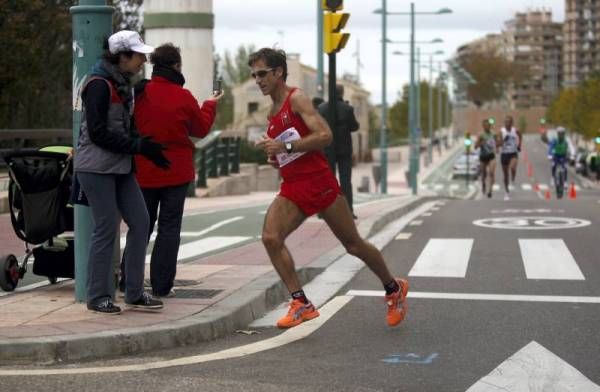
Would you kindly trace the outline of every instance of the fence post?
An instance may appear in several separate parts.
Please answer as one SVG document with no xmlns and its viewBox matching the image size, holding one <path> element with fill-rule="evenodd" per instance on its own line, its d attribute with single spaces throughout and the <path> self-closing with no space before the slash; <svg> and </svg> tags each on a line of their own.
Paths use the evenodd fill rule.
<svg viewBox="0 0 600 392">
<path fill-rule="evenodd" d="M 232 154 L 233 157 L 231 165 L 231 173 L 239 173 L 240 171 L 240 161 L 241 145 L 241 141 L 240 143 L 241 138 L 238 137 L 234 139 L 234 142 Z"/>
<path fill-rule="evenodd" d="M 217 178 L 218 176 L 218 155 L 219 153 L 218 148 L 218 144 L 219 140 L 218 139 L 211 143 L 210 150 L 211 159 L 210 162 L 210 167 L 208 175 L 211 178 Z"/>
<path fill-rule="evenodd" d="M 222 139 L 221 147 L 222 151 L 221 157 L 222 159 L 220 167 L 220 176 L 228 176 L 229 174 L 229 164 L 230 138 L 226 138 Z"/>
</svg>

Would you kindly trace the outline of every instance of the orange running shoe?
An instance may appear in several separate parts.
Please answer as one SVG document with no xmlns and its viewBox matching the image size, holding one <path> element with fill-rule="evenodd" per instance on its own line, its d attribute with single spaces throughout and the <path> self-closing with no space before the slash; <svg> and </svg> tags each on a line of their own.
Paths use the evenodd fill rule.
<svg viewBox="0 0 600 392">
<path fill-rule="evenodd" d="M 305 303 L 297 299 L 295 299 L 290 302 L 289 309 L 287 315 L 278 320 L 277 325 L 280 328 L 290 328 L 300 324 L 301 323 L 315 318 L 320 315 L 318 311 L 311 302 Z"/>
<path fill-rule="evenodd" d="M 395 326 L 399 324 L 405 317 L 407 312 L 407 305 L 405 301 L 409 287 L 409 284 L 407 280 L 397 278 L 395 279 L 398 284 L 400 288 L 397 292 L 385 296 L 385 300 L 388 306 L 387 314 L 386 319 L 389 326 Z"/>
</svg>

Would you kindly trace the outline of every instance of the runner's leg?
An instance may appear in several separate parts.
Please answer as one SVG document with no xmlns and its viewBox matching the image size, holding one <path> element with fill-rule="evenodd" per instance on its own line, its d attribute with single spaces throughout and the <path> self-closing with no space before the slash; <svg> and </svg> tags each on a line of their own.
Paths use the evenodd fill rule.
<svg viewBox="0 0 600 392">
<path fill-rule="evenodd" d="M 291 201 L 280 196 L 277 196 L 270 206 L 266 214 L 263 227 L 262 240 L 267 252 L 274 267 L 291 294 L 302 289 L 295 268 L 293 258 L 284 243 L 286 238 L 295 230 L 299 227 L 306 217 L 299 208 Z"/>
<path fill-rule="evenodd" d="M 371 244 L 360 237 L 345 197 L 339 196 L 334 203 L 326 209 L 322 211 L 322 215 L 327 224 L 348 252 L 348 253 L 361 259 L 380 280 L 384 285 L 389 283 L 394 279 L 389 270 L 379 250 Z"/>
<path fill-rule="evenodd" d="M 481 173 L 482 193 L 485 194 L 486 192 L 486 183 L 487 173 L 487 169 L 489 162 L 490 161 L 486 161 L 480 160 L 481 172 Z"/>
<path fill-rule="evenodd" d="M 493 159 L 488 162 L 488 166 L 487 166 L 489 173 L 488 172 L 489 184 L 488 193 L 491 194 L 492 192 L 495 181 L 495 177 L 496 163 L 495 159 Z"/>
</svg>

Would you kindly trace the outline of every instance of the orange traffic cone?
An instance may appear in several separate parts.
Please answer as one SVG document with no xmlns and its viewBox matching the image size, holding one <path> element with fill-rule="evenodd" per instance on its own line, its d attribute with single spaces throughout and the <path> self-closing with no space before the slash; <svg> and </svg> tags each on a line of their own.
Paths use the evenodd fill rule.
<svg viewBox="0 0 600 392">
<path fill-rule="evenodd" d="M 573 182 L 570 183 L 569 194 L 569 199 L 576 199 L 577 195 L 575 186 Z"/>
<path fill-rule="evenodd" d="M 545 198 L 546 200 L 550 200 L 551 198 L 551 194 L 549 190 L 546 190 L 545 193 Z"/>
<path fill-rule="evenodd" d="M 528 166 L 528 171 L 527 173 L 528 177 L 532 177 L 533 175 L 533 169 L 531 163 L 529 163 Z"/>
<path fill-rule="evenodd" d="M 534 190 L 535 192 L 539 192 L 540 190 L 539 184 L 536 181 L 534 184 Z"/>
</svg>

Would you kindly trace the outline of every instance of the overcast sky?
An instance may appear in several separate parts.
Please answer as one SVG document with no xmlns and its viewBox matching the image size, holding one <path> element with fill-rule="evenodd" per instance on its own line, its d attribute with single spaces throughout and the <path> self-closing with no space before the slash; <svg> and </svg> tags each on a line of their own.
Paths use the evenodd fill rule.
<svg viewBox="0 0 600 392">
<path fill-rule="evenodd" d="M 300 53 L 302 63 L 317 67 L 317 0 L 213 0 L 215 18 L 214 41 L 217 53 L 222 54 L 227 50 L 234 53 L 240 45 L 253 44 L 257 47 L 271 47 L 275 45 L 291 53 Z M 416 12 L 432 12 L 444 7 L 452 8 L 453 14 L 437 15 L 416 15 L 416 41 L 427 41 L 438 37 L 444 40 L 442 44 L 422 45 L 421 51 L 427 53 L 442 49 L 446 55 L 435 57 L 436 61 L 444 60 L 451 56 L 460 45 L 493 32 L 501 32 L 505 21 L 513 17 L 516 12 L 542 8 L 552 9 L 554 21 L 564 21 L 565 0 L 415 0 Z M 344 30 L 352 34 L 346 47 L 338 56 L 338 75 L 348 72 L 355 74 L 357 69 L 355 51 L 360 40 L 361 82 L 371 93 L 371 102 L 375 104 L 382 102 L 381 17 L 371 11 L 382 7 L 382 0 L 344 0 L 344 11 L 352 14 Z M 387 95 L 388 104 L 395 101 L 400 87 L 409 80 L 408 56 L 391 55 L 393 51 L 409 52 L 409 46 L 404 44 L 389 44 L 388 48 Z M 388 20 L 388 39 L 402 41 L 409 40 L 409 17 L 389 15 Z M 410 2 L 399 0 L 387 0 L 388 12 L 410 12 Z M 428 77 L 428 70 L 422 70 L 422 77 Z M 323 64 L 327 71 L 327 58 Z M 428 55 L 424 60 L 429 61 Z"/>
</svg>

